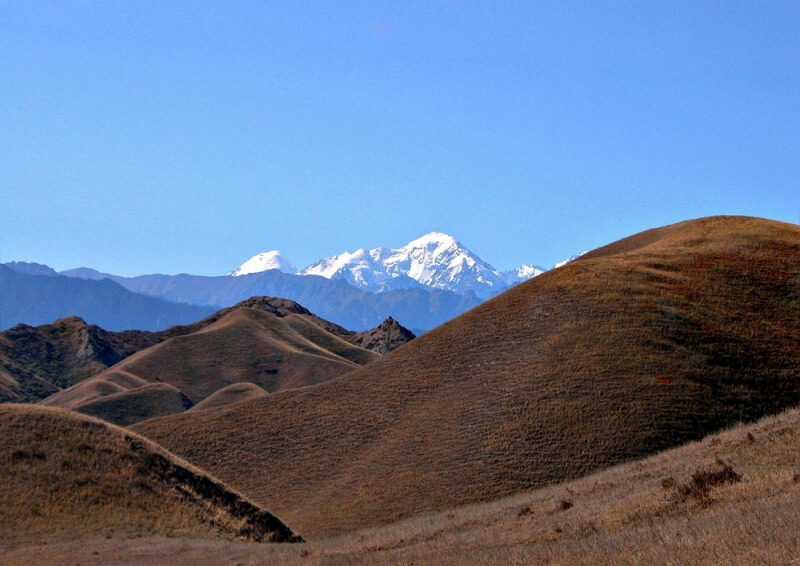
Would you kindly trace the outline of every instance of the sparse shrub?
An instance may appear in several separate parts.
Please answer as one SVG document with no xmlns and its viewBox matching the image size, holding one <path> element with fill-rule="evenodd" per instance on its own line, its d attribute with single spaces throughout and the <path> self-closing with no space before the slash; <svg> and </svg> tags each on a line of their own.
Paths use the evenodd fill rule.
<svg viewBox="0 0 800 566">
<path fill-rule="evenodd" d="M 671 489 L 675 487 L 677 483 L 675 479 L 672 477 L 666 477 L 661 480 L 661 484 L 664 489 Z"/>
<path fill-rule="evenodd" d="M 517 514 L 518 517 L 523 517 L 532 514 L 532 511 L 530 507 L 530 506 L 525 505 L 527 506 L 522 507 Z"/>
<path fill-rule="evenodd" d="M 698 470 L 693 473 L 691 479 L 688 483 L 678 486 L 677 491 L 682 501 L 691 498 L 703 502 L 707 501 L 712 488 L 729 483 L 737 483 L 741 481 L 741 475 L 735 472 L 731 466 L 720 461 L 718 461 L 716 469 L 710 469 Z"/>
<path fill-rule="evenodd" d="M 559 499 L 558 509 L 562 511 L 565 511 L 573 507 L 574 505 L 572 501 L 565 499 Z"/>
</svg>

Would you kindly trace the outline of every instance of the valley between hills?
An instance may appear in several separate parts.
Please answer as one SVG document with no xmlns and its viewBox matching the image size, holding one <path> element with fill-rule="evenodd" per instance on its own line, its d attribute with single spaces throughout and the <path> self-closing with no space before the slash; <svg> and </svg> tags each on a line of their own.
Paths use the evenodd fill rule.
<svg viewBox="0 0 800 566">
<path fill-rule="evenodd" d="M 287 298 L 257 296 L 164 330 L 107 330 L 73 316 L 36 326 L 18 325 L 0 333 L 0 471 L 0 564 L 671 564 L 684 563 L 783 564 L 800 560 L 800 274 L 800 226 L 757 218 L 722 216 L 692 220 L 635 234 L 524 281 L 417 337 L 391 317 L 371 330 L 352 331 Z"/>
</svg>

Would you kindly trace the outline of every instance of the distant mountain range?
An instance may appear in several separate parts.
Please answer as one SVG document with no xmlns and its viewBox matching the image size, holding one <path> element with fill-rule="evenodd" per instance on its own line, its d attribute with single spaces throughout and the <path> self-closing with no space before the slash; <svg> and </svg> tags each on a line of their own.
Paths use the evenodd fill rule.
<svg viewBox="0 0 800 566">
<path fill-rule="evenodd" d="M 286 274 L 276 269 L 235 277 L 228 276 L 162 275 L 145 275 L 129 278 L 102 273 L 86 268 L 64 271 L 61 276 L 94 280 L 109 279 L 133 292 L 177 302 L 208 306 L 214 309 L 228 307 L 254 296 L 270 296 L 286 298 L 302 304 L 320 316 L 344 327 L 357 331 L 367 330 L 392 317 L 418 335 L 480 304 L 482 300 L 472 293 L 462 295 L 447 291 L 429 289 L 421 286 L 382 293 L 375 293 L 359 289 L 342 280 L 330 280 L 317 276 L 305 276 Z"/>
<path fill-rule="evenodd" d="M 52 269 L 36 264 L 0 264 L 0 330 L 10 328 L 19 323 L 34 325 L 47 324 L 64 317 L 79 316 L 108 330 L 119 331 L 128 329 L 149 330 L 159 330 L 175 325 L 192 323 L 213 313 L 216 309 L 204 306 L 181 304 L 162 299 L 133 292 L 108 279 L 88 281 L 58 275 Z"/>
<path fill-rule="evenodd" d="M 316 275 L 331 279 L 341 279 L 360 289 L 379 293 L 393 290 L 423 287 L 454 292 L 460 294 L 471 292 L 483 299 L 487 299 L 512 286 L 544 272 L 543 268 L 532 265 L 524 265 L 512 270 L 501 272 L 474 254 L 451 236 L 440 232 L 431 232 L 399 248 L 380 247 L 368 250 L 363 248 L 322 259 L 300 270 L 280 252 L 275 250 L 258 254 L 231 272 L 231 276 L 241 276 L 271 270 L 278 270 L 286 274 Z"/>
<path fill-rule="evenodd" d="M 28 291 L 49 287 L 47 295 L 35 300 L 3 298 L 9 305 L 3 307 L 0 330 L 21 322 L 31 325 L 44 324 L 66 316 L 80 316 L 88 322 L 110 330 L 133 328 L 145 330 L 162 330 L 172 325 L 193 322 L 220 308 L 225 308 L 254 296 L 275 296 L 299 302 L 326 319 L 356 331 L 371 329 L 391 316 L 418 335 L 433 328 L 519 283 L 543 273 L 544 269 L 531 264 L 500 272 L 447 234 L 431 232 L 399 248 L 361 249 L 322 259 L 300 270 L 277 250 L 258 254 L 224 276 L 168 275 L 158 274 L 124 277 L 84 267 L 58 272 L 48 266 L 35 263 L 12 262 L 1 265 L 18 277 L 35 277 Z M 152 303 L 153 297 L 166 302 Z M 135 307 L 141 299 L 149 299 Z"/>
</svg>

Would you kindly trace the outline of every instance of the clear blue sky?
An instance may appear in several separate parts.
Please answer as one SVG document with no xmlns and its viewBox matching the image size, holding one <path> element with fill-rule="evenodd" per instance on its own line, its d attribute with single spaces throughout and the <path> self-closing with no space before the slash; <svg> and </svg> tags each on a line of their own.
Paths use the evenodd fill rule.
<svg viewBox="0 0 800 566">
<path fill-rule="evenodd" d="M 123 275 L 167 273 L 223 274 L 258 252 L 278 248 L 301 267 L 319 258 L 359 247 L 398 246 L 432 230 L 447 232 L 500 270 L 530 262 L 547 267 L 566 257 L 647 228 L 712 214 L 744 214 L 795 222 L 800 221 L 800 2 L 781 2 L 144 2 L 47 2 L 0 0 L 0 261 L 36 261 L 60 270 L 84 265 Z"/>
</svg>

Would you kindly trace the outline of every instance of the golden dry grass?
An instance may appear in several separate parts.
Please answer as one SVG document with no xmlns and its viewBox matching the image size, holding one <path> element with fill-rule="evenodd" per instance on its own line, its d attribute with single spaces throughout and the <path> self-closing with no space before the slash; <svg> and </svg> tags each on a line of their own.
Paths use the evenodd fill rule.
<svg viewBox="0 0 800 566">
<path fill-rule="evenodd" d="M 297 545 L 257 545 L 196 539 L 128 538 L 88 538 L 76 543 L 60 541 L 16 547 L 0 557 L 0 564 L 45 564 L 78 563 L 92 565 L 168 564 L 172 566 L 204 564 L 289 564 L 293 565 L 340 564 L 426 564 L 435 565 L 552 564 L 571 565 L 794 564 L 800 556 L 800 410 L 794 409 L 752 424 L 738 426 L 687 445 L 577 479 L 486 503 L 457 508 L 388 525 Z M 698 472 L 721 469 L 728 465 L 739 477 L 739 481 L 724 481 L 711 487 L 702 495 L 686 496 L 682 487 L 691 485 Z"/>
<path fill-rule="evenodd" d="M 381 356 L 348 343 L 297 314 L 290 313 L 284 317 L 250 307 L 240 307 L 228 311 L 213 322 L 190 334 L 177 336 L 131 356 L 100 374 L 44 399 L 42 405 L 63 407 L 98 416 L 117 424 L 129 424 L 153 417 L 185 410 L 221 389 L 240 382 L 250 382 L 269 392 L 279 391 L 318 383 L 344 374 Z M 162 388 L 156 395 L 152 384 L 167 384 L 175 389 L 171 395 Z M 188 404 L 179 398 L 179 394 L 189 398 Z"/>
<path fill-rule="evenodd" d="M 286 540 L 294 536 L 282 523 L 222 484 L 140 436 L 105 422 L 65 410 L 20 404 L 0 404 L 0 502 L 0 544 L 6 550 L 19 546 L 91 536 L 124 537 L 148 535 L 267 540 Z"/>
<path fill-rule="evenodd" d="M 690 441 L 726 426 L 776 412 L 800 402 L 800 302 L 798 295 L 800 244 L 797 225 L 743 217 L 718 217 L 686 222 L 640 234 L 598 250 L 573 263 L 525 283 L 409 343 L 388 356 L 341 379 L 221 409 L 151 420 L 133 427 L 225 480 L 277 513 L 306 536 L 320 538 L 466 504 L 491 500 L 576 477 Z"/>
</svg>

